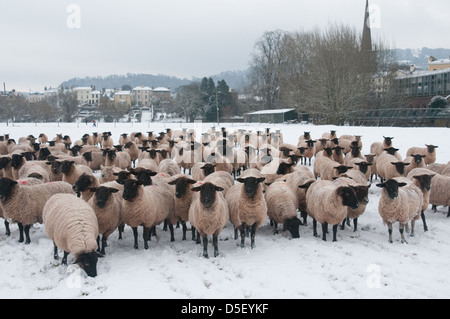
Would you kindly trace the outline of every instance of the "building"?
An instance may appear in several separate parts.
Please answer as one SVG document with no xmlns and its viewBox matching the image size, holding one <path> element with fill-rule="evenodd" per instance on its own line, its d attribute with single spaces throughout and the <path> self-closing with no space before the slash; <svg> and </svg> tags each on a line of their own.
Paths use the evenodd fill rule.
<svg viewBox="0 0 450 319">
<path fill-rule="evenodd" d="M 151 105 L 153 90 L 149 87 L 147 87 L 142 85 L 141 87 L 137 87 L 132 90 L 132 96 L 133 104 L 136 104 L 145 107 L 145 106 L 149 106 Z"/>
<path fill-rule="evenodd" d="M 283 109 L 265 110 L 249 113 L 244 114 L 244 122 L 249 123 L 283 123 L 289 121 L 298 121 L 298 114 L 294 108 L 289 109 Z"/>
<path fill-rule="evenodd" d="M 114 101 L 116 105 L 119 104 L 120 104 L 127 107 L 131 107 L 132 105 L 132 95 L 131 91 L 119 91 L 114 94 Z"/>
<path fill-rule="evenodd" d="M 159 101 L 162 103 L 169 103 L 171 100 L 171 93 L 170 88 L 160 87 L 158 87 L 153 89 L 153 95 L 152 93 L 153 99 L 153 101 Z"/>
<path fill-rule="evenodd" d="M 437 59 L 433 57 L 430 57 L 428 64 L 428 71 L 434 71 L 446 69 L 450 69 L 450 58 L 448 59 Z"/>
<path fill-rule="evenodd" d="M 77 99 L 79 105 L 85 105 L 89 104 L 89 101 L 91 97 L 90 94 L 93 90 L 93 88 L 91 87 L 77 87 L 72 89 L 72 92 L 76 93 Z"/>
<path fill-rule="evenodd" d="M 398 94 L 407 98 L 410 97 L 432 97 L 438 95 L 446 96 L 450 94 L 450 68 L 433 71 L 415 71 L 407 75 L 400 76 L 396 77 Z"/>
</svg>

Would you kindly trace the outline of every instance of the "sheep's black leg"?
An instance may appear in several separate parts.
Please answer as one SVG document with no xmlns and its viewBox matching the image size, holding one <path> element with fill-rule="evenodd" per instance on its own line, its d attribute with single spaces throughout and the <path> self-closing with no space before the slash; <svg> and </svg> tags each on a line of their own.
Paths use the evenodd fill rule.
<svg viewBox="0 0 450 319">
<path fill-rule="evenodd" d="M 319 237 L 317 231 L 317 222 L 314 218 L 313 221 L 313 236 L 315 237 Z"/>
<path fill-rule="evenodd" d="M 165 220 L 164 221 L 163 231 L 167 231 L 168 227 L 167 229 L 168 224 L 167 219 Z"/>
<path fill-rule="evenodd" d="M 105 236 L 103 234 L 102 239 L 102 245 L 101 252 L 99 252 L 103 255 L 106 255 L 105 251 L 105 247 L 107 247 L 107 240 Z"/>
<path fill-rule="evenodd" d="M 311 158 L 309 158 L 309 166 L 311 166 Z"/>
<path fill-rule="evenodd" d="M 101 251 L 100 240 L 100 235 L 98 235 L 96 240 L 97 242 L 97 252 L 100 252 Z"/>
<path fill-rule="evenodd" d="M 187 227 L 185 222 L 182 222 L 182 229 L 183 235 L 182 240 L 185 241 L 186 241 L 186 237 Z"/>
<path fill-rule="evenodd" d="M 24 242 L 23 227 L 22 223 L 18 223 L 19 233 L 19 243 L 20 243 Z"/>
<path fill-rule="evenodd" d="M 303 219 L 303 226 L 307 226 L 307 215 L 308 217 L 306 210 L 305 212 L 301 212 L 301 216 Z"/>
<path fill-rule="evenodd" d="M 346 220 L 345 218 L 342 222 L 341 226 L 340 227 L 341 230 L 344 230 L 345 228 Z"/>
<path fill-rule="evenodd" d="M 355 218 L 353 221 L 354 227 L 354 232 L 358 231 L 357 230 L 358 220 L 358 218 Z"/>
<path fill-rule="evenodd" d="M 245 233 L 246 225 L 244 224 L 242 224 L 239 228 L 241 235 L 241 248 L 244 248 L 245 246 Z"/>
<path fill-rule="evenodd" d="M 238 228 L 235 227 L 234 230 L 234 235 L 235 233 L 234 239 L 237 240 L 238 238 Z"/>
<path fill-rule="evenodd" d="M 426 222 L 426 219 L 424 211 L 421 212 L 421 216 L 423 223 L 425 233 L 426 232 L 429 230 Z"/>
<path fill-rule="evenodd" d="M 450 216 L 450 207 L 449 205 L 447 217 L 448 219 Z"/>
<path fill-rule="evenodd" d="M 204 258 L 208 258 L 208 247 L 207 249 L 208 243 L 208 239 L 206 234 L 204 237 L 203 235 L 203 256 Z"/>
<path fill-rule="evenodd" d="M 149 241 L 151 236 L 150 233 L 151 228 L 148 228 L 144 226 L 143 236 L 144 242 L 144 249 L 147 250 L 149 249 L 148 243 L 148 239 Z"/>
<path fill-rule="evenodd" d="M 31 242 L 30 236 L 29 233 L 31 226 L 32 225 L 26 225 L 24 228 L 25 235 L 26 239 L 25 241 L 25 245 L 29 245 Z"/>
<path fill-rule="evenodd" d="M 217 235 L 213 235 L 213 239 L 214 253 L 214 257 L 218 257 L 219 256 L 218 243 L 218 237 Z"/>
<path fill-rule="evenodd" d="M 393 243 L 392 234 L 392 223 L 388 223 L 387 225 L 388 225 L 389 241 L 389 243 Z"/>
<path fill-rule="evenodd" d="M 277 230 L 278 226 L 278 223 L 274 221 L 274 235 L 277 235 L 278 233 L 278 228 Z"/>
<path fill-rule="evenodd" d="M 153 226 L 149 229 L 151 229 L 151 232 L 149 234 L 149 239 L 151 242 L 151 236 L 157 237 L 155 236 L 157 236 L 156 231 L 156 226 Z"/>
<path fill-rule="evenodd" d="M 251 247 L 252 249 L 256 248 L 255 243 L 256 227 L 256 223 L 252 225 L 251 230 Z"/>
<path fill-rule="evenodd" d="M 401 236 L 401 243 L 407 243 L 407 242 L 404 236 L 404 225 L 402 224 L 400 224 L 399 229 Z"/>
<path fill-rule="evenodd" d="M 196 234 L 197 232 L 196 237 L 196 243 L 197 245 L 201 244 L 201 237 L 197 229 Z"/>
<path fill-rule="evenodd" d="M 57 260 L 59 259 L 58 250 L 58 248 L 54 242 L 54 259 Z"/>
<path fill-rule="evenodd" d="M 67 257 L 69 254 L 68 252 L 64 251 L 64 255 L 62 261 L 63 262 L 60 264 L 65 265 L 67 266 Z"/>
<path fill-rule="evenodd" d="M 328 223 L 324 222 L 322 225 L 322 239 L 323 241 L 327 241 L 326 236 L 328 229 Z"/>
<path fill-rule="evenodd" d="M 5 220 L 4 224 L 6 229 L 6 236 L 10 236 L 11 234 L 9 226 L 9 222 Z"/>
<path fill-rule="evenodd" d="M 333 242 L 336 242 L 337 240 L 337 231 L 338 225 L 333 225 Z"/>
<path fill-rule="evenodd" d="M 437 206 L 436 205 L 432 205 L 432 211 L 437 212 Z M 449 209 L 450 209 L 450 208 L 449 207 Z"/>
<path fill-rule="evenodd" d="M 137 227 L 133 227 L 132 230 L 133 228 L 134 242 L 134 249 L 138 249 L 138 231 Z"/>
<path fill-rule="evenodd" d="M 169 227 L 171 239 L 170 238 L 171 242 L 173 242 L 175 241 L 174 234 L 174 228 L 172 224 L 169 224 Z"/>
<path fill-rule="evenodd" d="M 118 225 L 119 234 L 119 238 L 117 239 L 122 240 L 123 238 L 123 236 L 122 235 L 124 231 L 125 225 L 120 225 L 119 227 Z"/>
<path fill-rule="evenodd" d="M 196 230 L 194 226 L 191 226 L 192 238 L 193 241 L 197 240 L 196 239 Z"/>
</svg>

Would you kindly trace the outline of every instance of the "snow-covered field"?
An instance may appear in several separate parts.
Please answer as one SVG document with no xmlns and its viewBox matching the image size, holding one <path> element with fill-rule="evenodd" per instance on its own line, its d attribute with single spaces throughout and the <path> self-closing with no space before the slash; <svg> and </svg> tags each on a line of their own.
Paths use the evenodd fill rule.
<svg viewBox="0 0 450 319">
<path fill-rule="evenodd" d="M 202 247 L 189 240 L 181 242 L 182 229 L 175 229 L 176 242 L 170 243 L 168 232 L 158 231 L 159 239 L 151 241 L 149 250 L 133 249 L 133 236 L 131 228 L 127 227 L 122 241 L 117 240 L 117 231 L 110 238 L 106 257 L 98 261 L 98 278 L 89 278 L 75 266 L 63 267 L 53 259 L 53 244 L 46 236 L 43 225 L 35 225 L 31 232 L 32 243 L 27 246 L 18 243 L 18 227 L 11 224 L 11 237 L 4 236 L 4 226 L 0 222 L 0 298 L 219 298 L 223 299 L 260 298 L 447 298 L 450 281 L 448 274 L 450 262 L 450 219 L 446 218 L 447 208 L 440 207 L 438 213 L 433 213 L 430 208 L 426 212 L 429 231 L 424 233 L 421 221 L 417 223 L 416 236 L 407 238 L 409 244 L 401 244 L 397 225 L 395 225 L 393 245 L 388 243 L 388 232 L 378 213 L 380 189 L 373 185 L 370 189 L 370 202 L 365 213 L 359 220 L 359 229 L 355 234 L 350 226 L 338 231 L 338 242 L 325 242 L 313 236 L 311 219 L 306 227 L 300 227 L 301 239 L 294 239 L 287 233 L 274 234 L 268 222 L 256 234 L 256 249 L 240 248 L 232 237 L 233 231 L 231 224 L 225 228 L 219 238 L 220 257 L 207 259 L 201 257 Z M 436 162 L 447 163 L 450 159 L 449 129 L 445 128 L 340 127 L 303 125 L 242 125 L 220 124 L 232 130 L 242 127 L 248 129 L 281 129 L 286 143 L 297 144 L 298 138 L 305 131 L 310 131 L 314 139 L 330 129 L 336 129 L 339 134 L 363 135 L 363 154 L 369 153 L 371 142 L 383 140 L 383 136 L 395 136 L 394 143 L 404 157 L 408 147 L 430 144 L 438 145 Z M 115 143 L 121 133 L 136 131 L 161 131 L 165 128 L 194 127 L 205 132 L 212 124 L 101 124 L 97 129 L 83 124 L 18 124 L 8 126 L 1 122 L 0 134 L 10 133 L 12 138 L 43 133 L 53 138 L 57 133 L 69 134 L 74 141 L 86 133 L 112 131 Z"/>
</svg>

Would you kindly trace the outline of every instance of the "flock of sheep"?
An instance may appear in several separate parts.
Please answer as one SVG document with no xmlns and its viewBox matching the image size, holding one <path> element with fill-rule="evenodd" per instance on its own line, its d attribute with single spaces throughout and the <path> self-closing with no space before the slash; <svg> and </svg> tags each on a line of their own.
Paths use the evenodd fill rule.
<svg viewBox="0 0 450 319">
<path fill-rule="evenodd" d="M 250 245 L 254 249 L 256 231 L 269 218 L 276 234 L 280 223 L 295 238 L 300 238 L 299 227 L 307 223 L 307 215 L 313 219 L 313 235 L 318 237 L 317 222 L 322 225 L 322 239 L 326 241 L 328 225 L 332 225 L 334 242 L 339 225 L 342 229 L 352 220 L 356 232 L 358 218 L 364 213 L 369 200 L 369 189 L 374 178 L 381 178 L 376 186 L 383 189 L 379 204 L 379 214 L 389 230 L 389 241 L 392 242 L 392 223 L 399 222 L 402 242 L 406 242 L 403 229 L 411 225 L 410 235 L 414 235 L 415 221 L 422 218 L 425 232 L 427 228 L 424 212 L 428 206 L 449 206 L 450 217 L 450 164 L 436 164 L 436 145 L 408 149 L 404 160 L 392 143 L 393 137 L 384 137 L 384 141 L 371 144 L 371 154 L 361 155 L 362 141 L 360 136 L 336 136 L 336 131 L 327 132 L 314 141 L 308 131 L 299 137 L 298 145 L 284 144 L 282 132 L 236 130 L 230 133 L 225 127 L 220 130 L 211 129 L 197 137 L 194 130 L 168 130 L 159 134 L 135 132 L 121 135 L 115 144 L 110 133 L 84 135 L 73 143 L 71 137 L 60 134 L 50 140 L 46 135 L 21 137 L 17 142 L 6 135 L 0 137 L 0 215 L 5 221 L 6 235 L 10 236 L 9 222 L 18 224 L 20 237 L 19 242 L 31 243 L 30 228 L 35 223 L 44 224 L 47 236 L 54 242 L 54 258 L 58 259 L 58 248 L 64 251 L 63 264 L 67 264 L 67 254 L 73 254 L 76 263 L 90 276 L 95 277 L 98 258 L 104 256 L 109 236 L 118 229 L 120 240 L 126 224 L 133 229 L 135 250 L 139 248 L 138 227 L 142 225 L 144 248 L 148 250 L 148 242 L 156 233 L 156 226 L 164 223 L 164 230 L 168 229 L 174 242 L 174 226 L 181 225 L 185 241 L 189 222 L 192 232 L 192 240 L 203 241 L 203 256 L 208 258 L 208 236 L 212 236 L 215 257 L 219 255 L 218 236 L 229 221 L 234 227 L 236 240 L 240 232 L 241 247 L 245 247 L 246 236 L 250 236 Z"/>
</svg>

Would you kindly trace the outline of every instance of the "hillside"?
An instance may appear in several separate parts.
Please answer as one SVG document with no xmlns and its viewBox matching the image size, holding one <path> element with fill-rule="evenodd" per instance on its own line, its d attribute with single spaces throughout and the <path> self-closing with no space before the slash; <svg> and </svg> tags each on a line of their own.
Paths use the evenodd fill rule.
<svg viewBox="0 0 450 319">
<path fill-rule="evenodd" d="M 402 63 L 409 64 L 415 64 L 417 68 L 422 69 L 427 69 L 428 65 L 428 59 L 432 56 L 438 59 L 448 58 L 450 55 L 450 49 L 439 48 L 437 49 L 432 49 L 424 47 L 420 49 L 395 49 L 397 56 L 397 60 Z"/>
</svg>

